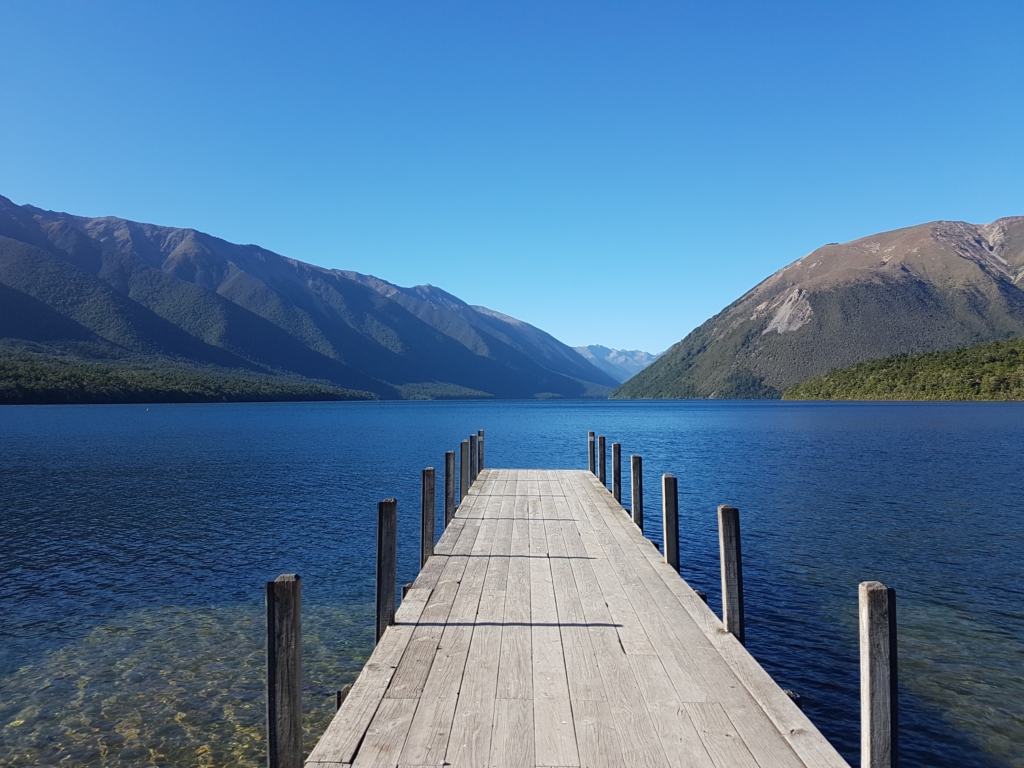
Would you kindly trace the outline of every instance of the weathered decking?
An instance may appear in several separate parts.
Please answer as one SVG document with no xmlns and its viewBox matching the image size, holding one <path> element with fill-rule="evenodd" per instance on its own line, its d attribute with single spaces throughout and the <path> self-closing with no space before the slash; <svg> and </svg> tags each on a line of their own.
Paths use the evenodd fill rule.
<svg viewBox="0 0 1024 768">
<path fill-rule="evenodd" d="M 590 472 L 488 469 L 482 472 L 415 583 L 327 731 L 307 761 L 308 768 L 335 766 L 653 766 L 707 766 L 711 768 L 847 768 L 847 764 L 658 552 Z"/>
</svg>

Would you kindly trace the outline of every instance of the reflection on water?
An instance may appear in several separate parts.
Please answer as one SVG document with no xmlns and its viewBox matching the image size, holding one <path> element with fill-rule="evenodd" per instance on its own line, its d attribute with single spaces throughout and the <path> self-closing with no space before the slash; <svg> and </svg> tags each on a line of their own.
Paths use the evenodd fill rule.
<svg viewBox="0 0 1024 768">
<path fill-rule="evenodd" d="M 681 574 L 720 608 L 715 506 L 729 502 L 741 509 L 748 648 L 782 686 L 798 691 L 807 714 L 853 765 L 859 762 L 857 583 L 876 578 L 899 590 L 902 755 L 905 766 L 1024 768 L 1024 476 L 1017 448 L 1024 443 L 1024 404 L 809 404 L 772 402 L 493 403 L 370 403 L 0 408 L 0 765 L 261 765 L 264 761 L 264 583 L 283 572 L 303 575 L 304 673 L 307 743 L 312 746 L 333 713 L 333 692 L 354 678 L 372 649 L 375 504 L 386 495 L 399 498 L 399 584 L 412 581 L 418 569 L 420 468 L 443 465 L 443 454 L 476 428 L 486 428 L 489 466 L 550 468 L 585 467 L 586 431 L 593 429 L 643 456 L 649 509 L 661 505 L 659 475 L 668 471 L 679 477 Z M 644 532 L 660 541 L 656 514 Z"/>
<path fill-rule="evenodd" d="M 256 766 L 265 761 L 264 721 L 265 651 L 265 618 L 261 605 L 203 608 L 170 607 L 125 614 L 112 623 L 94 627 L 82 640 L 46 654 L 45 659 L 17 670 L 4 681 L 5 695 L 0 710 L 3 725 L 0 761 L 4 766 L 69 765 L 138 766 Z M 334 691 L 354 679 L 366 657 L 366 623 L 373 609 L 349 610 L 335 608 L 308 612 L 304 618 L 303 691 L 306 750 L 311 749 L 334 713 Z M 320 638 L 324 627 L 345 640 L 328 649 Z"/>
</svg>

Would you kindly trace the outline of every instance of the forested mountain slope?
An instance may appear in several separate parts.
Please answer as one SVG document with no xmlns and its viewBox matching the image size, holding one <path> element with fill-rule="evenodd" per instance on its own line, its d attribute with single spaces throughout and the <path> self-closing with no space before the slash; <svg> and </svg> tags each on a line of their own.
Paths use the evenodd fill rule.
<svg viewBox="0 0 1024 768">
<path fill-rule="evenodd" d="M 528 324 L 465 302 L 428 285 L 405 289 L 370 276 L 318 267 L 251 245 L 237 245 L 192 229 L 169 228 L 114 218 L 86 218 L 17 205 L 0 196 L 0 285 L 6 289 L 3 300 L 22 309 L 6 313 L 0 340 L 41 355 L 54 354 L 90 361 L 128 360 L 212 366 L 219 370 L 314 380 L 331 386 L 371 392 L 381 397 L 493 397 L 508 398 L 604 396 L 617 382 L 553 337 Z"/>
</svg>

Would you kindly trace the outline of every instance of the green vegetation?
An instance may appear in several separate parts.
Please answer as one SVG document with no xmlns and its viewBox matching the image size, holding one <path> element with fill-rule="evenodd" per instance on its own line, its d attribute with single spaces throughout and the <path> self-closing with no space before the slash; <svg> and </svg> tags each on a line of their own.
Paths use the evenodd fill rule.
<svg viewBox="0 0 1024 768">
<path fill-rule="evenodd" d="M 800 400 L 937 400 L 958 401 L 981 400 L 1024 400 L 1024 339 L 1016 338 L 947 351 L 895 356 L 866 362 L 833 371 L 787 389 L 783 395 L 783 399 Z"/>
<path fill-rule="evenodd" d="M 186 365 L 135 365 L 123 361 L 97 362 L 71 357 L 56 357 L 0 347 L 0 404 L 15 404 L 204 402 L 348 400 L 376 399 L 371 393 L 338 388 L 326 383 L 292 378 L 282 378 L 214 368 L 203 368 Z"/>
</svg>

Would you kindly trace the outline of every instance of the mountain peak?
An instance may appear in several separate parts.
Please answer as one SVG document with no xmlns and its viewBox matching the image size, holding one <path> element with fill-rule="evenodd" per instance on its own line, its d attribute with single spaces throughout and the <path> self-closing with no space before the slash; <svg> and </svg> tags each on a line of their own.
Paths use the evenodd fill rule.
<svg viewBox="0 0 1024 768">
<path fill-rule="evenodd" d="M 773 397 L 791 385 L 839 367 L 896 354 L 942 350 L 1024 334 L 1024 217 L 1006 217 L 981 226 L 960 221 L 937 221 L 823 246 L 777 271 L 673 346 L 663 358 L 616 391 L 622 397 Z"/>
</svg>

